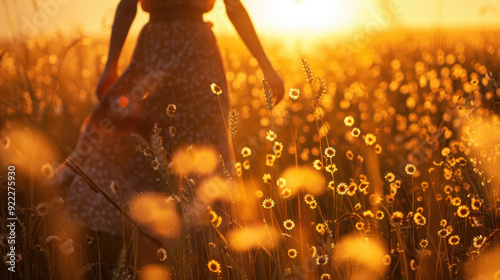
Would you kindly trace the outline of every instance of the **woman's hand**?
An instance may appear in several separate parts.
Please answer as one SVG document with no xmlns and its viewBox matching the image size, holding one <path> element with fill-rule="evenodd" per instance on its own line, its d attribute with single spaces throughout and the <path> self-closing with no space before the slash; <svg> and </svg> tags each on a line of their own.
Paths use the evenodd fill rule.
<svg viewBox="0 0 500 280">
<path fill-rule="evenodd" d="M 110 68 L 106 68 L 103 73 L 97 85 L 95 93 L 99 100 L 103 99 L 102 98 L 108 90 L 114 83 L 118 78 L 118 76 L 116 70 L 111 70 Z"/>
<path fill-rule="evenodd" d="M 282 79 L 279 74 L 278 74 L 274 68 L 270 68 L 270 69 L 264 71 L 264 74 L 268 82 L 273 98 L 275 106 L 276 105 L 283 99 L 284 93 L 284 83 Z"/>
</svg>

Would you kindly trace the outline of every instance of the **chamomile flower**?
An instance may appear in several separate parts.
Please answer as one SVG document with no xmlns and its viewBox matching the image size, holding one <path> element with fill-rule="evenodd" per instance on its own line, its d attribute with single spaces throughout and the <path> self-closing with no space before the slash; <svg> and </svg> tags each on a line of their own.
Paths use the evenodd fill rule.
<svg viewBox="0 0 500 280">
<path fill-rule="evenodd" d="M 266 209 L 272 209 L 270 208 L 274 207 L 275 203 L 271 198 L 267 198 L 263 201 L 262 206 Z"/>
</svg>

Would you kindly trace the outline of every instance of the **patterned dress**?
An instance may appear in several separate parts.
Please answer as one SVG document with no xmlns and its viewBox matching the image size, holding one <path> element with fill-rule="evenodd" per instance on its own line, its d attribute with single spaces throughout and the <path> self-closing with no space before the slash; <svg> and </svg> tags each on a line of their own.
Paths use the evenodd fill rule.
<svg viewBox="0 0 500 280">
<path fill-rule="evenodd" d="M 230 160 L 227 137 L 221 112 L 221 106 L 226 116 L 229 106 L 224 69 L 216 40 L 211 29 L 212 23 L 182 18 L 173 20 L 148 22 L 141 31 L 129 66 L 101 100 L 82 127 L 77 146 L 69 157 L 81 166 L 84 172 L 106 191 L 119 204 L 128 197 L 138 192 L 155 190 L 155 179 L 160 176 L 151 167 L 151 157 L 147 157 L 135 149 L 137 142 L 130 136 L 130 132 L 135 132 L 148 139 L 155 123 L 162 128 L 165 147 L 178 147 L 190 144 L 209 144 L 218 150 L 226 163 Z M 56 169 L 56 177 L 66 190 L 67 213 L 76 222 L 93 230 L 104 231 L 121 236 L 122 220 L 120 213 L 109 204 L 102 196 L 92 191 L 82 177 L 74 174 L 63 164 Z M 185 5 L 207 12 L 213 8 L 214 0 L 159 0 L 141 1 L 143 9 L 152 11 L 176 6 Z M 211 83 L 219 85 L 224 93 L 219 96 L 222 107 L 210 88 Z M 171 122 L 165 111 L 169 104 L 176 104 L 177 110 Z M 170 125 L 174 125 L 177 131 L 172 144 L 168 132 Z M 112 192 L 109 186 L 113 180 L 120 188 L 119 195 Z"/>
</svg>

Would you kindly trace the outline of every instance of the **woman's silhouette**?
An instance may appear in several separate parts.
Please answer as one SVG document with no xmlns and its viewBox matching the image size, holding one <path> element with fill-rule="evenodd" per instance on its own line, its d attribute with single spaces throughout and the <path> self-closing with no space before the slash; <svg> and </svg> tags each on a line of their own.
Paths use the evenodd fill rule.
<svg viewBox="0 0 500 280">
<path fill-rule="evenodd" d="M 151 167 L 151 159 L 140 154 L 135 148 L 136 144 L 129 134 L 134 131 L 147 139 L 155 122 L 164 130 L 166 143 L 170 138 L 167 129 L 172 123 L 165 111 L 169 104 L 175 104 L 177 108 L 172 124 L 177 130 L 172 141 L 175 146 L 186 144 L 209 143 L 218 150 L 227 163 L 230 159 L 227 137 L 218 100 L 210 91 L 210 86 L 213 82 L 221 87 L 223 94 L 219 96 L 224 114 L 228 113 L 229 104 L 224 70 L 216 40 L 211 30 L 212 24 L 203 21 L 202 15 L 213 8 L 215 0 L 139 0 L 143 10 L 150 13 L 150 20 L 141 31 L 130 64 L 120 77 L 117 73 L 117 66 L 121 49 L 137 11 L 137 0 L 121 0 L 117 8 L 112 30 L 106 66 L 96 89 L 96 94 L 100 101 L 84 125 L 76 147 L 69 158 L 81 166 L 82 170 L 99 185 L 106 189 L 111 197 L 118 203 L 137 192 L 155 190 L 155 172 Z M 76 222 L 92 231 L 98 231 L 118 236 L 122 235 L 122 216 L 103 197 L 92 190 L 81 176 L 75 176 L 66 166 L 60 165 L 56 173 L 60 185 L 69 186 L 66 190 L 67 213 Z M 228 17 L 253 56 L 257 59 L 270 85 L 276 103 L 282 99 L 284 92 L 283 82 L 265 55 L 246 10 L 239 0 L 224 0 Z M 111 192 L 108 187 L 112 183 L 120 187 L 119 194 Z"/>
</svg>

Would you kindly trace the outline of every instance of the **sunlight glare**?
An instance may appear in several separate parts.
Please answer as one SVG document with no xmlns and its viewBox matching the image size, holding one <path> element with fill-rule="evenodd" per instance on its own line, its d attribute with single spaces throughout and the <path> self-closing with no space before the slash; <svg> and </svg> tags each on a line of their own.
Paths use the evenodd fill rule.
<svg viewBox="0 0 500 280">
<path fill-rule="evenodd" d="M 267 30 L 286 32 L 309 31 L 316 31 L 337 30 L 345 28 L 354 24 L 355 18 L 355 11 L 356 1 L 334 0 L 274 0 L 270 1 L 266 1 L 261 15 L 252 15 L 265 25 Z"/>
</svg>

